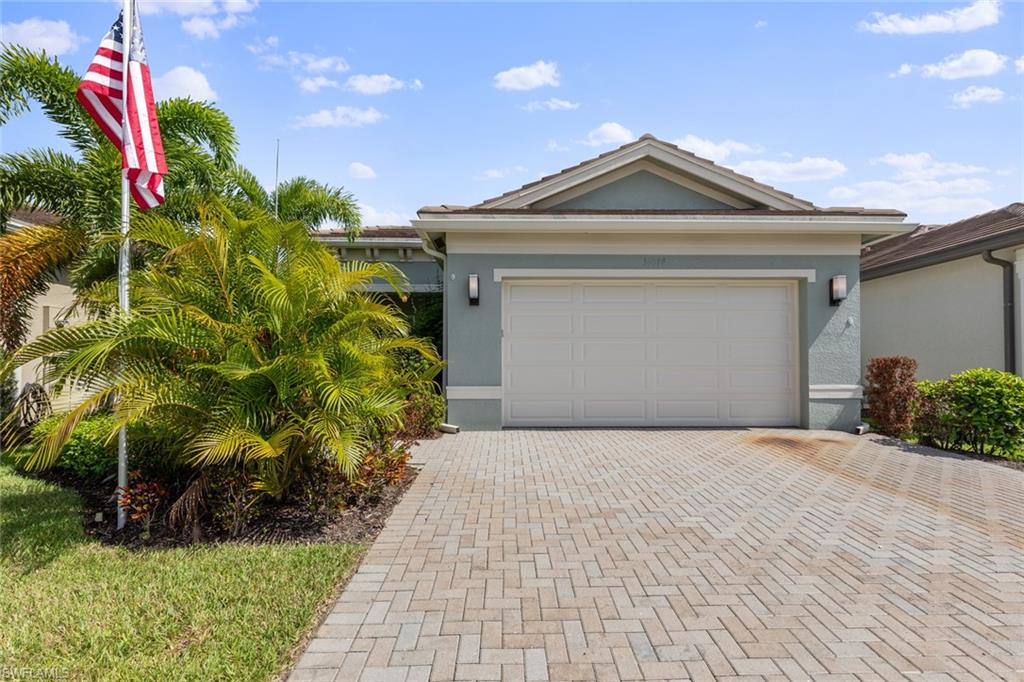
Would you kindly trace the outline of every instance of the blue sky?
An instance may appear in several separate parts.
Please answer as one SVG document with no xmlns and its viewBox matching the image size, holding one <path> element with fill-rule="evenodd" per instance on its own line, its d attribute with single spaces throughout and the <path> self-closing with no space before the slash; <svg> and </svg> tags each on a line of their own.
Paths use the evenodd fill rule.
<svg viewBox="0 0 1024 682">
<path fill-rule="evenodd" d="M 943 222 L 1024 199 L 1024 5 L 980 0 L 954 3 L 548 4 L 373 4 L 278 2 L 251 0 L 139 1 L 157 98 L 182 94 L 212 99 L 232 117 L 241 138 L 240 160 L 268 184 L 273 180 L 275 139 L 281 138 L 283 177 L 305 175 L 344 186 L 358 197 L 367 224 L 405 222 L 423 204 L 471 204 L 580 161 L 648 132 L 821 205 L 864 205 L 903 209 L 917 222 Z M 2 6 L 3 40 L 45 48 L 82 72 L 117 12 L 116 2 L 4 2 Z M 59 145 L 52 126 L 34 112 L 8 124 L 2 132 L 3 151 Z"/>
</svg>

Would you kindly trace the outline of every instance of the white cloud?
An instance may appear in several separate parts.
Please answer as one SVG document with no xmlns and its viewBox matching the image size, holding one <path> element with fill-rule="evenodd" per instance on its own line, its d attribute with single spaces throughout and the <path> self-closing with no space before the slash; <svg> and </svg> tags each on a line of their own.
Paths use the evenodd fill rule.
<svg viewBox="0 0 1024 682">
<path fill-rule="evenodd" d="M 823 157 L 803 157 L 797 160 L 789 161 L 747 160 L 733 166 L 735 170 L 763 182 L 788 182 L 822 180 L 832 179 L 841 175 L 847 171 L 846 166 L 840 161 Z"/>
<path fill-rule="evenodd" d="M 533 64 L 525 66 L 514 67 L 496 74 L 493 79 L 494 87 L 501 90 L 526 91 L 545 86 L 557 87 L 560 83 L 560 76 L 556 63 L 539 60 Z"/>
<path fill-rule="evenodd" d="M 348 169 L 349 174 L 352 178 L 359 179 L 375 179 L 377 175 L 374 169 L 369 165 L 356 161 L 354 161 L 349 164 Z"/>
<path fill-rule="evenodd" d="M 259 55 L 262 63 L 268 67 L 281 67 L 298 69 L 313 73 L 332 72 L 340 72 L 347 71 L 349 67 L 345 59 L 339 56 L 323 56 L 295 51 L 289 51 L 285 53 L 267 52 Z"/>
<path fill-rule="evenodd" d="M 181 97 L 189 97 L 195 100 L 217 100 L 217 94 L 203 73 L 191 67 L 185 66 L 176 66 L 163 75 L 153 79 L 154 96 L 159 100 Z"/>
<path fill-rule="evenodd" d="M 756 29 L 760 29 L 765 28 L 768 24 L 767 20 L 759 19 L 754 24 L 754 28 Z"/>
<path fill-rule="evenodd" d="M 1020 74 L 1024 74 L 1024 56 L 1021 56 L 1014 62 L 1015 66 L 1016 73 Z"/>
<path fill-rule="evenodd" d="M 279 38 L 276 36 L 270 36 L 264 39 L 258 37 L 255 42 L 246 45 L 246 49 L 253 54 L 260 55 L 271 51 L 279 45 Z"/>
<path fill-rule="evenodd" d="M 75 33 L 66 21 L 54 21 L 37 18 L 31 18 L 18 23 L 6 23 L 0 24 L 0 42 L 20 45 L 33 51 L 44 50 L 50 55 L 59 56 L 73 52 L 86 40 L 85 36 Z"/>
<path fill-rule="evenodd" d="M 323 109 L 310 114 L 298 117 L 295 123 L 295 127 L 360 127 L 377 123 L 386 116 L 372 107 L 365 109 L 347 106 L 338 106 L 333 109 Z"/>
<path fill-rule="evenodd" d="M 485 179 L 498 179 L 525 172 L 526 168 L 522 164 L 509 167 L 501 168 L 493 168 L 485 170 L 482 174 L 481 177 Z"/>
<path fill-rule="evenodd" d="M 894 78 L 902 76 L 910 75 L 914 69 L 913 65 L 906 63 L 902 63 L 896 71 L 890 74 L 890 78 Z"/>
<path fill-rule="evenodd" d="M 937 160 L 927 152 L 912 153 L 889 153 L 871 162 L 887 166 L 896 172 L 892 177 L 835 187 L 828 194 L 833 199 L 872 208 L 895 208 L 909 212 L 956 217 L 994 209 L 994 203 L 984 196 L 993 189 L 991 182 L 981 175 L 990 172 L 988 168 L 976 165 Z"/>
<path fill-rule="evenodd" d="M 281 40 L 276 36 L 270 36 L 264 39 L 258 38 L 253 42 L 246 45 L 246 49 L 257 57 L 262 67 L 267 68 L 279 68 L 302 71 L 310 73 L 342 72 L 349 70 L 349 65 L 343 57 L 331 55 L 320 55 L 292 50 L 281 52 L 277 51 Z"/>
<path fill-rule="evenodd" d="M 632 141 L 636 138 L 629 129 L 616 122 L 605 122 L 596 128 L 590 131 L 585 139 L 576 141 L 580 144 L 591 146 L 602 146 L 614 144 L 624 144 Z"/>
<path fill-rule="evenodd" d="M 229 14 L 235 14 L 248 13 L 253 11 L 259 6 L 259 0 L 222 0 L 222 6 L 224 11 Z"/>
<path fill-rule="evenodd" d="M 196 16 L 183 21 L 181 25 L 183 30 L 193 36 L 200 39 L 209 38 L 217 38 L 220 34 L 220 30 L 216 21 L 210 17 Z"/>
<path fill-rule="evenodd" d="M 215 0 L 139 0 L 138 5 L 140 14 L 145 15 L 159 14 L 165 11 L 182 16 L 205 15 L 218 13 L 218 6 Z"/>
<path fill-rule="evenodd" d="M 872 163 L 885 165 L 897 171 L 894 178 L 900 180 L 927 180 L 954 175 L 968 175 L 981 173 L 989 171 L 985 167 L 954 162 L 939 162 L 928 152 L 907 153 L 901 154 L 891 152 L 871 161 Z"/>
<path fill-rule="evenodd" d="M 764 150 L 759 146 L 743 143 L 728 139 L 718 142 L 702 138 L 692 134 L 688 134 L 684 137 L 673 141 L 675 145 L 692 152 L 698 156 L 718 162 L 723 161 L 733 153 L 759 153 Z"/>
<path fill-rule="evenodd" d="M 410 214 L 406 211 L 398 209 L 378 209 L 369 205 L 361 204 L 359 208 L 363 226 L 386 225 L 403 225 L 408 223 L 410 219 Z"/>
<path fill-rule="evenodd" d="M 375 74 L 371 75 L 357 74 L 348 78 L 345 89 L 367 95 L 377 95 L 386 93 L 390 91 L 408 88 L 415 90 L 422 89 L 422 83 L 417 79 L 410 81 L 404 81 L 387 74 Z"/>
<path fill-rule="evenodd" d="M 998 23 L 1000 16 L 1000 3 L 996 0 L 976 0 L 967 6 L 940 12 L 909 17 L 899 13 L 889 14 L 878 12 L 871 13 L 872 21 L 860 21 L 859 28 L 873 33 L 890 34 L 915 35 L 934 33 L 957 33 L 968 32 Z"/>
<path fill-rule="evenodd" d="M 860 182 L 853 185 L 833 188 L 829 193 L 830 198 L 870 208 L 895 208 L 909 212 L 914 211 L 926 214 L 943 214 L 966 215 L 987 211 L 995 207 L 989 199 L 979 195 L 989 192 L 992 188 L 991 184 L 983 178 L 958 178 L 949 180 L 912 180 L 901 182 L 886 180 Z"/>
<path fill-rule="evenodd" d="M 565 145 L 560 144 L 557 140 L 553 139 L 549 139 L 545 147 L 546 151 L 553 152 L 562 152 L 569 151 L 569 147 Z"/>
<path fill-rule="evenodd" d="M 303 77 L 298 79 L 298 84 L 301 91 L 309 93 L 316 93 L 323 89 L 330 87 L 333 88 L 340 86 L 338 82 L 327 78 L 321 75 L 311 77 Z"/>
<path fill-rule="evenodd" d="M 1005 96 L 1004 91 L 998 88 L 986 86 L 978 86 L 972 85 L 961 91 L 954 93 L 952 99 L 954 104 L 957 108 L 966 109 L 977 103 L 996 103 L 1003 100 Z"/>
<path fill-rule="evenodd" d="M 532 101 L 520 108 L 528 112 L 543 111 L 555 111 L 574 110 L 579 108 L 579 103 L 553 97 L 546 100 L 540 101 Z"/>
<path fill-rule="evenodd" d="M 994 75 L 1004 68 L 1007 57 L 986 49 L 970 49 L 960 54 L 949 55 L 938 63 L 921 66 L 921 74 L 925 77 L 935 77 L 945 80 L 950 80 Z"/>
</svg>

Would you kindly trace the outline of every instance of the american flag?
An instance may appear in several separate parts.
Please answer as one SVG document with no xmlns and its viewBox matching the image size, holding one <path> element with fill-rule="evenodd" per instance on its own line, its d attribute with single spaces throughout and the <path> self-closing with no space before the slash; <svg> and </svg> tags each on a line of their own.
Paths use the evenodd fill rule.
<svg viewBox="0 0 1024 682">
<path fill-rule="evenodd" d="M 109 139 L 122 153 L 122 167 L 128 179 L 130 190 L 140 208 L 145 211 L 164 202 L 163 177 L 167 171 L 153 96 L 151 78 L 140 24 L 134 11 L 131 49 L 129 55 L 127 85 L 127 114 L 128 126 L 124 126 L 127 139 L 122 143 L 122 100 L 125 81 L 122 65 L 124 16 L 123 11 L 102 41 L 97 52 L 77 90 L 77 98 Z"/>
</svg>

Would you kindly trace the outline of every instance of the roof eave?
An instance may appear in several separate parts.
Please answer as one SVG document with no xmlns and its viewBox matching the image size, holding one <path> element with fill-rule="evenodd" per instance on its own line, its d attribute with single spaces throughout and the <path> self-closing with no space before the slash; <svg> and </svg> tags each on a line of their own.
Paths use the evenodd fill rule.
<svg viewBox="0 0 1024 682">
<path fill-rule="evenodd" d="M 889 276 L 979 255 L 988 251 L 1008 248 L 1024 245 L 1024 229 L 1019 229 L 1011 232 L 984 239 L 939 250 L 861 270 L 861 281 L 867 281 Z"/>
</svg>

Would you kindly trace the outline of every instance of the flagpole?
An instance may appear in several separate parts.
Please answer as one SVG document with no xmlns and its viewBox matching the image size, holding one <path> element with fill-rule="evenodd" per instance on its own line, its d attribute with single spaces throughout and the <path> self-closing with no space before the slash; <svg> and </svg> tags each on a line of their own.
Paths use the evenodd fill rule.
<svg viewBox="0 0 1024 682">
<path fill-rule="evenodd" d="M 121 183 L 121 236 L 118 259 L 118 299 L 121 312 L 126 316 L 129 312 L 129 299 L 128 282 L 130 251 L 129 235 L 130 205 L 131 200 L 127 173 L 123 167 Z M 132 41 L 133 15 L 133 0 L 123 0 L 122 50 L 122 146 L 128 142 L 128 99 L 129 65 Z M 121 503 L 123 491 L 128 486 L 127 473 L 127 435 L 126 426 L 121 426 L 118 436 L 118 466 L 117 481 L 119 489 L 117 499 L 117 530 L 122 529 L 126 522 L 126 512 Z M 122 159 L 126 158 L 122 147 Z"/>
</svg>

